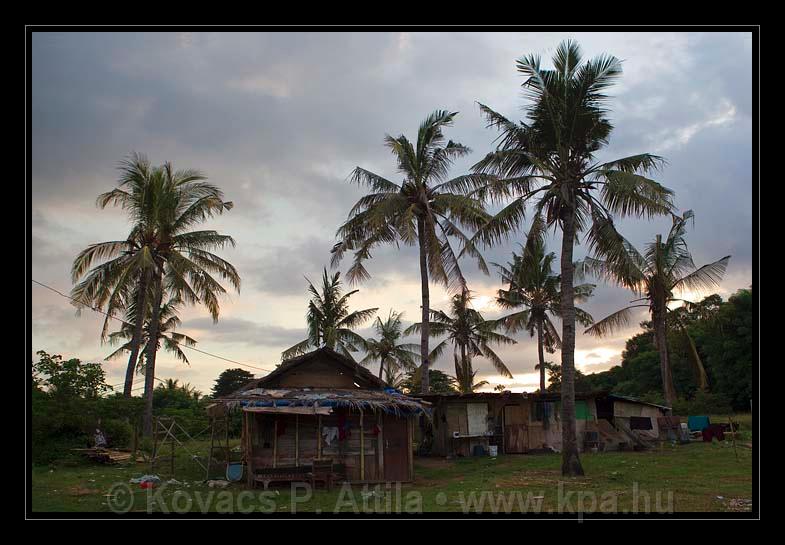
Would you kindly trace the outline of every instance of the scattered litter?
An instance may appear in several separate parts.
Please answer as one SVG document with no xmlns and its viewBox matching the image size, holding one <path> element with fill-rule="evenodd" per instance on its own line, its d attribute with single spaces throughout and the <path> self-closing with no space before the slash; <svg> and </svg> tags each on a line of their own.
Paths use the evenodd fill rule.
<svg viewBox="0 0 785 545">
<path fill-rule="evenodd" d="M 133 484 L 143 484 L 147 482 L 152 482 L 156 484 L 160 484 L 161 480 L 158 475 L 151 475 L 147 474 L 137 478 L 132 478 L 128 481 Z"/>
<path fill-rule="evenodd" d="M 166 484 L 173 485 L 180 485 L 184 484 L 176 479 L 173 478 L 166 481 Z"/>
<path fill-rule="evenodd" d="M 733 498 L 728 501 L 728 509 L 731 511 L 751 511 L 753 503 L 752 499 Z"/>
<path fill-rule="evenodd" d="M 228 487 L 230 483 L 228 481 L 224 480 L 208 480 L 207 483 L 208 487 L 213 488 L 224 488 Z"/>
</svg>

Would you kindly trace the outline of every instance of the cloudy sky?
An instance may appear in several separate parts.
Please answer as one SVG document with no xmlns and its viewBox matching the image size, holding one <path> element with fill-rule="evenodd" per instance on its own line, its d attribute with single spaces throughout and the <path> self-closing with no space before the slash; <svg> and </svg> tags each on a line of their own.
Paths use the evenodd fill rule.
<svg viewBox="0 0 785 545">
<path fill-rule="evenodd" d="M 485 127 L 475 102 L 482 102 L 514 119 L 522 118 L 521 76 L 515 71 L 515 59 L 534 52 L 548 59 L 561 39 L 577 38 L 587 57 L 606 52 L 624 60 L 624 75 L 613 89 L 612 118 L 616 128 L 603 159 L 645 152 L 661 154 L 669 164 L 656 178 L 675 191 L 679 208 L 695 210 L 696 220 L 688 239 L 697 265 L 733 255 L 719 293 L 725 296 L 752 283 L 752 152 L 751 35 L 746 33 L 569 34 L 524 32 L 507 34 L 419 33 L 159 33 L 35 33 L 32 42 L 32 277 L 64 292 L 71 290 L 70 265 L 76 253 L 91 243 L 125 237 L 129 227 L 121 209 L 96 209 L 95 197 L 116 185 L 118 162 L 134 150 L 146 154 L 156 165 L 169 160 L 177 167 L 202 169 L 237 206 L 208 225 L 235 237 L 238 246 L 221 254 L 238 268 L 243 280 L 241 292 L 223 300 L 220 322 L 214 325 L 205 310 L 191 307 L 183 313 L 183 332 L 197 339 L 201 349 L 260 368 L 272 369 L 282 350 L 305 337 L 306 276 L 316 281 L 334 243 L 334 232 L 362 191 L 346 181 L 357 164 L 394 180 L 401 178 L 382 140 L 386 133 L 414 135 L 421 119 L 437 108 L 461 112 L 446 136 L 471 147 L 474 153 L 452 170 L 457 176 L 492 148 L 495 134 Z M 100 362 L 113 348 L 99 343 L 101 317 L 88 311 L 78 318 L 68 301 L 32 283 L 32 349 Z M 353 308 L 379 307 L 379 316 L 394 308 L 411 321 L 419 316 L 419 270 L 415 249 L 378 249 L 367 266 L 373 277 L 352 299 Z M 479 378 L 520 391 L 536 388 L 536 343 L 522 335 L 517 345 L 499 351 L 516 378 L 501 380 L 484 360 L 476 360 Z M 161 378 L 176 377 L 207 392 L 222 369 L 237 366 L 191 351 L 189 367 L 161 352 L 156 375 Z M 619 363 L 625 339 L 637 332 L 643 313 L 631 328 L 603 341 L 578 335 L 576 357 L 579 369 L 592 373 Z M 490 317 L 500 315 L 491 298 L 500 285 L 496 275 L 485 276 L 468 260 L 464 268 L 480 309 Z M 630 295 L 619 288 L 600 286 L 586 310 L 600 318 L 628 302 Z M 670 223 L 663 221 L 620 221 L 620 229 L 637 247 L 667 231 Z M 125 360 L 104 362 L 110 384 L 122 383 Z M 515 241 L 484 252 L 488 261 L 506 263 Z M 446 308 L 449 295 L 435 285 L 430 296 L 434 308 Z M 451 374 L 451 358 L 435 364 Z M 558 250 L 559 236 L 550 243 Z"/>
</svg>

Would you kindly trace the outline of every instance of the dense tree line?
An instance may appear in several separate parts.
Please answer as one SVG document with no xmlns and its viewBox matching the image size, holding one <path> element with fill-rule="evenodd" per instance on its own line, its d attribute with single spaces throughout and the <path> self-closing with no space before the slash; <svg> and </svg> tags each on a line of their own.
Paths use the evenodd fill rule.
<svg viewBox="0 0 785 545">
<path fill-rule="evenodd" d="M 679 314 L 686 332 L 671 321 L 669 325 L 668 350 L 673 370 L 673 380 L 678 396 L 673 411 L 681 414 L 696 413 L 722 413 L 728 411 L 749 411 L 752 393 L 753 331 L 753 289 L 741 289 L 725 301 L 718 295 L 714 294 L 695 304 L 686 306 Z M 607 389 L 619 394 L 634 396 L 654 402 L 664 403 L 659 357 L 651 322 L 642 322 L 643 331 L 629 339 L 622 354 L 622 363 L 604 372 L 576 376 L 576 391 Z M 704 391 L 700 387 L 700 377 L 692 361 L 690 337 L 705 369 L 708 385 Z M 556 391 L 560 388 L 559 367 L 552 364 L 549 390 Z"/>
</svg>

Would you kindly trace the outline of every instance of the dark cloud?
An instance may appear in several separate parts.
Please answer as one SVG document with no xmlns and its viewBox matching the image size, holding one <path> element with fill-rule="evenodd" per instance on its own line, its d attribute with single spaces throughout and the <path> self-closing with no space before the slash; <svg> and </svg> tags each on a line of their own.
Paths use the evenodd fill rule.
<svg viewBox="0 0 785 545">
<path fill-rule="evenodd" d="M 196 318 L 184 321 L 179 330 L 193 334 L 197 342 L 201 338 L 207 339 L 211 342 L 226 344 L 241 344 L 277 347 L 281 346 L 288 347 L 305 338 L 306 334 L 305 329 L 286 328 L 278 326 L 259 324 L 249 320 L 229 317 L 220 319 L 216 324 L 209 318 Z"/>
<path fill-rule="evenodd" d="M 215 327 L 190 308 L 182 318 L 205 340 L 260 350 L 267 358 L 304 337 L 305 275 L 317 282 L 339 226 L 363 191 L 346 180 L 357 164 L 396 181 L 401 178 L 383 141 L 385 133 L 413 135 L 423 116 L 440 107 L 461 112 L 447 136 L 472 148 L 474 153 L 454 166 L 458 176 L 492 147 L 496 133 L 486 128 L 475 101 L 483 102 L 515 120 L 522 118 L 521 77 L 515 70 L 515 59 L 528 52 L 541 53 L 546 60 L 562 38 L 576 37 L 589 56 L 608 51 L 624 60 L 624 73 L 610 103 L 615 130 L 601 160 L 648 151 L 663 155 L 669 163 L 655 178 L 676 191 L 678 205 L 697 214 L 687 238 L 698 265 L 732 254 L 725 287 L 728 291 L 751 283 L 752 183 L 751 35 L 739 33 L 517 33 L 513 34 L 435 33 L 52 33 L 35 33 L 32 43 L 32 273 L 67 292 L 71 259 L 89 243 L 124 237 L 128 230 L 121 209 L 96 210 L 94 197 L 115 185 L 117 163 L 131 151 L 147 152 L 154 162 L 204 170 L 237 206 L 228 214 L 211 222 L 210 227 L 235 236 L 238 248 L 221 253 L 237 266 L 244 280 L 242 296 L 226 303 L 228 314 Z M 360 286 L 363 306 L 391 305 L 415 317 L 419 305 L 417 248 L 377 248 L 367 266 L 373 280 Z M 88 340 L 88 327 L 69 339 L 72 320 L 53 314 L 37 338 L 99 355 L 103 348 Z M 619 228 L 637 248 L 669 230 L 668 219 L 618 221 Z M 600 285 L 585 309 L 600 318 L 626 304 L 631 297 L 621 289 Z M 502 350 L 517 372 L 533 372 L 537 349 L 523 336 L 519 345 Z M 485 276 L 467 259 L 463 266 L 472 290 L 487 296 L 498 288 L 498 275 Z M 623 336 L 637 330 L 637 318 L 629 329 L 606 341 L 579 337 L 579 348 L 623 347 Z M 505 263 L 520 234 L 508 242 L 483 251 L 487 261 Z M 447 300 L 439 287 L 432 288 L 434 302 Z M 560 236 L 549 239 L 550 248 L 558 253 Z M 578 259 L 586 253 L 585 244 L 575 248 Z M 351 263 L 348 255 L 339 268 L 344 273 Z M 453 365 L 447 360 L 438 364 L 449 371 Z M 230 309 L 242 306 L 243 319 Z"/>
</svg>

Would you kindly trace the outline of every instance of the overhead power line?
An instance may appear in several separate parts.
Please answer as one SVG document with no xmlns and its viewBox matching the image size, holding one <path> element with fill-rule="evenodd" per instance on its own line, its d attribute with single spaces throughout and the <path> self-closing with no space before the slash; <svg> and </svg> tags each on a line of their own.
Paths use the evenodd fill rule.
<svg viewBox="0 0 785 545">
<path fill-rule="evenodd" d="M 111 315 L 96 307 L 93 307 L 83 303 L 70 296 L 63 293 L 54 288 L 34 279 L 31 279 L 33 283 L 37 284 L 73 302 L 80 308 L 88 308 L 93 311 L 99 313 L 119 322 L 126 325 L 133 325 L 115 316 Z M 212 353 L 184 344 L 179 343 L 170 338 L 169 340 L 173 342 L 180 347 L 222 360 L 238 365 L 266 372 L 272 372 L 271 370 L 241 362 Z"/>
</svg>

